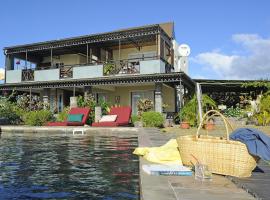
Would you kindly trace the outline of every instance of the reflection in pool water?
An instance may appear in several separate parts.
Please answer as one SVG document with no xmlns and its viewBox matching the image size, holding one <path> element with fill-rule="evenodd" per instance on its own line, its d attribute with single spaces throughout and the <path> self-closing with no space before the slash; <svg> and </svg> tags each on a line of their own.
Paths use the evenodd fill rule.
<svg viewBox="0 0 270 200">
<path fill-rule="evenodd" d="M 87 135 L 78 136 L 54 134 L 10 134 L 2 133 L 0 141 L 0 199 L 83 199 L 120 200 L 139 199 L 138 168 L 138 158 L 131 153 L 137 145 L 137 137 L 109 136 L 102 136 L 95 133 L 95 136 Z"/>
</svg>

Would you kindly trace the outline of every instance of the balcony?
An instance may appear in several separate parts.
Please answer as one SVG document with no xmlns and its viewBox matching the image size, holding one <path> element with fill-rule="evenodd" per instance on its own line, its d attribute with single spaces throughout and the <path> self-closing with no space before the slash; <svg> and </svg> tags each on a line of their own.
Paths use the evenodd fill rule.
<svg viewBox="0 0 270 200">
<path fill-rule="evenodd" d="M 167 73 L 171 72 L 171 66 L 167 62 L 156 56 L 154 57 L 149 57 L 129 59 L 103 62 L 99 63 L 93 63 L 74 65 L 66 65 L 58 66 L 57 68 L 37 69 L 9 70 L 6 74 L 6 83 L 17 83 L 29 81 L 40 81 L 38 82 L 47 81 L 52 81 L 68 79 L 80 79 L 95 78 L 107 76 L 116 76 L 138 74 L 148 74 L 163 73 Z"/>
</svg>

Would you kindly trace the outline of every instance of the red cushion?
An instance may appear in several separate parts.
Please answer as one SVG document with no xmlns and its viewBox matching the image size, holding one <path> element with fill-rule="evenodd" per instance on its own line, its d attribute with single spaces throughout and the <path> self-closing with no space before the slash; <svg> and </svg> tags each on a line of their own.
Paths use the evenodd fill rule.
<svg viewBox="0 0 270 200">
<path fill-rule="evenodd" d="M 49 122 L 48 121 L 47 126 L 67 126 L 67 122 Z"/>
<path fill-rule="evenodd" d="M 82 126 L 85 125 L 81 122 L 67 122 L 67 126 Z"/>
<path fill-rule="evenodd" d="M 125 107 L 112 107 L 109 114 L 112 115 L 117 115 L 117 117 L 116 122 L 120 125 L 128 125 L 130 120 L 131 112 L 131 107 L 127 106 Z"/>
<path fill-rule="evenodd" d="M 92 123 L 92 126 L 95 127 L 115 127 L 119 125 L 117 122 L 98 122 L 96 123 Z"/>
<path fill-rule="evenodd" d="M 88 108 L 72 108 L 69 113 L 70 114 L 83 114 L 83 118 L 81 124 L 82 125 L 86 124 L 90 111 L 90 109 Z M 68 126 L 69 124 L 70 123 L 72 122 L 68 122 Z"/>
<path fill-rule="evenodd" d="M 88 108 L 71 108 L 71 109 L 69 113 L 70 114 L 83 114 L 83 117 L 82 122 L 66 122 L 68 121 L 62 122 L 49 122 L 48 121 L 47 126 L 82 126 L 87 123 L 88 115 L 89 117 L 90 109 Z"/>
</svg>

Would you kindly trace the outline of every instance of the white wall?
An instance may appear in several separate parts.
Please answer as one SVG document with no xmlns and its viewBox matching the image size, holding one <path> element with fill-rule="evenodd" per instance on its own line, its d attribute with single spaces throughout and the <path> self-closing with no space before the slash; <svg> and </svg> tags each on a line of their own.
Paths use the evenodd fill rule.
<svg viewBox="0 0 270 200">
<path fill-rule="evenodd" d="M 143 46 L 140 51 L 136 48 L 135 47 L 131 48 L 128 48 L 120 49 L 121 57 L 121 59 L 128 59 L 128 54 L 136 53 L 149 52 L 156 51 L 157 49 L 156 45 L 152 45 L 150 46 Z M 119 50 L 117 49 L 115 50 L 113 50 L 113 60 L 119 60 Z"/>
<path fill-rule="evenodd" d="M 64 63 L 64 65 L 66 65 L 81 64 L 86 63 L 86 57 L 82 55 L 74 54 L 66 54 L 62 55 L 53 57 L 53 62 L 56 63 Z M 42 63 L 44 63 L 51 62 L 51 58 L 50 56 L 48 57 L 44 57 Z"/>
</svg>

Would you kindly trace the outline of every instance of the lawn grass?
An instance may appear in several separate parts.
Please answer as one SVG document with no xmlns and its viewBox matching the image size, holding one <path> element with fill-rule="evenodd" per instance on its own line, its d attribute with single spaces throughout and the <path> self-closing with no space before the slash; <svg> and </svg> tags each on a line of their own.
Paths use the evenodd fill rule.
<svg viewBox="0 0 270 200">
<path fill-rule="evenodd" d="M 197 130 L 197 128 L 196 127 L 192 127 L 189 129 L 183 129 L 176 125 L 177 126 L 171 127 L 167 127 L 160 130 L 164 133 L 164 134 L 169 133 L 179 134 L 179 136 L 183 135 L 187 135 L 196 134 Z M 270 126 L 234 126 L 235 130 L 237 128 L 254 128 L 259 130 L 270 136 Z M 225 127 L 223 126 L 215 126 L 215 130 L 211 131 L 208 132 L 209 136 L 211 134 L 220 136 L 226 134 Z M 201 130 L 201 134 L 206 134 L 206 130 L 202 129 Z M 229 132 L 231 132 L 230 130 Z"/>
</svg>

